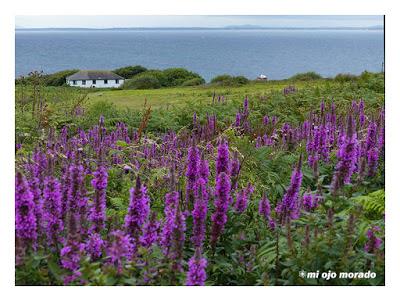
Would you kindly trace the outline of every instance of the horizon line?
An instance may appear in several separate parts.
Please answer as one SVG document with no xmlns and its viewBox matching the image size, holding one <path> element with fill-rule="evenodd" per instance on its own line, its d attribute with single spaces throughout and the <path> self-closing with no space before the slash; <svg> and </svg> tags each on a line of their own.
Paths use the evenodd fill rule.
<svg viewBox="0 0 400 301">
<path fill-rule="evenodd" d="M 16 25 L 14 30 L 130 30 L 128 29 L 135 30 L 168 29 L 223 29 L 227 30 L 240 29 L 245 29 L 249 30 L 254 29 L 294 29 L 292 30 L 299 29 L 384 29 L 384 26 L 377 24 L 378 25 L 364 26 L 268 26 L 246 25 L 233 25 L 213 27 L 201 26 L 163 26 L 143 27 L 145 26 L 137 27 L 76 27 L 25 27 Z"/>
</svg>

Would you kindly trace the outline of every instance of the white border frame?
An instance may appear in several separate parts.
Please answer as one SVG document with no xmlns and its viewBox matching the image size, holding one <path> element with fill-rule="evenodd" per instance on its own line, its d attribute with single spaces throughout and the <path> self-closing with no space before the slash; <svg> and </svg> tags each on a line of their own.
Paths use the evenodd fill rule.
<svg viewBox="0 0 400 301">
<path fill-rule="evenodd" d="M 399 133 L 397 123 L 399 119 L 400 95 L 399 75 L 400 69 L 400 52 L 398 34 L 400 16 L 396 1 L 344 0 L 326 1 L 304 0 L 280 0 L 276 1 L 248 0 L 239 1 L 229 0 L 169 0 L 149 0 L 145 1 L 121 0 L 114 3 L 104 0 L 97 0 L 95 7 L 91 1 L 73 0 L 66 1 L 42 0 L 25 1 L 15 0 L 8 3 L 3 0 L 0 20 L 1 36 L 0 69 L 0 117 L 1 125 L 0 138 L 2 142 L 0 183 L 2 196 L 0 204 L 0 289 L 3 300 L 18 300 L 22 298 L 32 300 L 71 300 L 71 298 L 84 299 L 109 300 L 120 298 L 132 299 L 183 300 L 225 299 L 246 300 L 257 298 L 261 300 L 272 299 L 306 298 L 312 300 L 366 299 L 371 300 L 385 299 L 399 290 L 400 247 L 399 231 L 400 227 L 399 158 Z M 68 15 L 253 15 L 325 15 L 386 15 L 386 142 L 386 287 L 380 287 L 220 287 L 194 288 L 181 287 L 14 287 L 14 92 L 14 43 L 14 15 Z"/>
</svg>

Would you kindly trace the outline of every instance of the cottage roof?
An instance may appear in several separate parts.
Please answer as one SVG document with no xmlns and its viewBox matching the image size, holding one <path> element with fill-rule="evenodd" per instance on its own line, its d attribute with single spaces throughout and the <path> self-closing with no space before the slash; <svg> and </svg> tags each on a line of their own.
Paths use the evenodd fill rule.
<svg viewBox="0 0 400 301">
<path fill-rule="evenodd" d="M 105 79 L 107 80 L 124 79 L 124 78 L 110 71 L 94 70 L 81 70 L 76 73 L 71 75 L 66 78 L 68 80 L 100 80 Z"/>
</svg>

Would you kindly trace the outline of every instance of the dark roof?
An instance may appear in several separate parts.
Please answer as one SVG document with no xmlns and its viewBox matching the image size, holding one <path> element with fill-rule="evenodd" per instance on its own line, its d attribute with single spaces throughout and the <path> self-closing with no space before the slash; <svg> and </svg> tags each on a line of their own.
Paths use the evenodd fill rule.
<svg viewBox="0 0 400 301">
<path fill-rule="evenodd" d="M 110 71 L 92 70 L 82 70 L 65 78 L 68 80 L 98 80 L 105 79 L 109 80 L 120 79 L 124 79 L 124 78 Z"/>
</svg>

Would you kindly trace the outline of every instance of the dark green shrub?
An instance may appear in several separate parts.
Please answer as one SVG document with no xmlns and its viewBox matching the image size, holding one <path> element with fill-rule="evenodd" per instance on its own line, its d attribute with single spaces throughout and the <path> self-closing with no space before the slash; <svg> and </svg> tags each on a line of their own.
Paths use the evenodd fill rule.
<svg viewBox="0 0 400 301">
<path fill-rule="evenodd" d="M 35 80 L 36 82 L 38 79 L 38 73 L 40 76 L 40 80 L 42 85 L 47 86 L 61 86 L 66 85 L 66 77 L 67 77 L 79 71 L 80 70 L 74 69 L 70 69 L 72 70 L 65 70 L 50 74 L 44 74 L 41 72 L 32 72 L 27 76 L 17 78 L 15 81 L 16 84 L 26 84 L 24 85 L 33 84 Z"/>
<path fill-rule="evenodd" d="M 67 77 L 79 71 L 79 70 L 74 69 L 72 70 L 66 70 L 62 71 L 47 75 L 44 76 L 44 84 L 47 86 L 61 86 L 66 85 L 66 77 Z"/>
<path fill-rule="evenodd" d="M 358 83 L 360 87 L 366 88 L 370 90 L 372 90 L 378 93 L 384 93 L 385 89 L 385 86 L 384 73 L 374 73 L 366 71 L 365 71 L 360 75 Z"/>
<path fill-rule="evenodd" d="M 196 86 L 201 85 L 205 83 L 205 80 L 202 78 L 194 78 L 189 80 L 188 80 L 182 83 L 182 86 Z"/>
<path fill-rule="evenodd" d="M 147 74 L 139 74 L 133 78 L 125 81 L 122 88 L 125 89 L 156 89 L 161 87 L 160 81 L 154 76 Z"/>
<path fill-rule="evenodd" d="M 166 87 L 167 85 L 167 78 L 162 70 L 152 69 L 150 70 L 148 70 L 138 75 L 137 76 L 137 77 L 142 76 L 151 76 L 157 79 L 162 87 Z"/>
<path fill-rule="evenodd" d="M 315 72 L 306 72 L 304 73 L 298 73 L 288 79 L 292 80 L 301 81 L 316 80 L 324 78 L 319 74 Z"/>
<path fill-rule="evenodd" d="M 147 71 L 147 68 L 144 67 L 139 65 L 134 65 L 136 66 L 128 66 L 116 69 L 113 72 L 125 78 L 125 79 L 129 79 L 137 75 L 146 71 Z"/>
<path fill-rule="evenodd" d="M 250 80 L 243 76 L 236 76 L 234 77 L 233 78 L 233 82 L 238 85 L 243 85 L 248 83 L 249 81 Z"/>
<path fill-rule="evenodd" d="M 171 87 L 175 86 L 179 86 L 183 84 L 185 82 L 189 80 L 197 78 L 202 79 L 200 75 L 196 73 L 190 71 L 183 68 L 168 68 L 163 71 L 164 76 L 165 75 L 167 81 L 165 85 Z"/>
<path fill-rule="evenodd" d="M 339 82 L 341 83 L 353 81 L 357 80 L 357 76 L 352 74 L 346 73 L 338 73 L 334 78 L 334 80 Z"/>
<path fill-rule="evenodd" d="M 242 76 L 232 76 L 227 74 L 223 74 L 215 77 L 211 80 L 211 83 L 214 84 L 228 86 L 238 86 L 243 85 L 248 83 L 249 81 L 246 77 Z"/>
<path fill-rule="evenodd" d="M 232 76 L 227 74 L 221 74 L 223 75 L 219 75 L 211 79 L 210 83 L 220 83 L 228 81 L 232 79 Z"/>
</svg>

